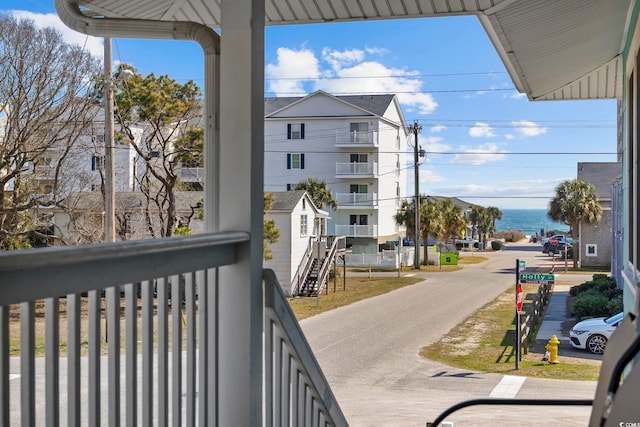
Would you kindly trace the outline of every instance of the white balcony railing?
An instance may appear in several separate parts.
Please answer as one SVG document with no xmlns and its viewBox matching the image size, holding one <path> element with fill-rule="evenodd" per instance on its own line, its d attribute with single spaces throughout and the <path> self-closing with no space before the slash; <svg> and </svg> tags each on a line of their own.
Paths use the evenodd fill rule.
<svg viewBox="0 0 640 427">
<path fill-rule="evenodd" d="M 336 193 L 335 199 L 338 203 L 338 209 L 347 209 L 370 208 L 376 207 L 378 204 L 378 200 L 377 193 Z"/>
<path fill-rule="evenodd" d="M 336 175 L 341 176 L 364 177 L 376 177 L 378 174 L 378 166 L 377 162 L 352 162 L 348 163 L 342 162 L 336 162 Z"/>
<path fill-rule="evenodd" d="M 200 167 L 188 168 L 182 167 L 180 171 L 180 179 L 184 182 L 203 182 L 205 169 Z"/>
<path fill-rule="evenodd" d="M 336 225 L 335 230 L 337 235 L 343 235 L 347 237 L 358 237 L 377 238 L 378 236 L 377 225 Z"/>
<path fill-rule="evenodd" d="M 216 372 L 225 368 L 218 355 L 218 307 L 227 304 L 216 291 L 220 278 L 215 268 L 238 263 L 242 248 L 250 240 L 247 232 L 228 232 L 183 237 L 18 251 L 0 251 L 0 425 L 171 425 L 215 425 L 218 392 L 225 389 Z M 257 326 L 264 337 L 261 360 L 251 364 L 264 366 L 263 384 L 255 385 L 261 407 L 250 409 L 264 415 L 262 426 L 347 426 L 346 421 L 272 271 L 264 270 L 264 323 Z"/>
<path fill-rule="evenodd" d="M 339 132 L 339 130 L 336 134 L 336 146 L 341 146 L 345 147 L 354 146 L 369 146 L 374 147 L 378 146 L 378 131 L 354 131 L 347 133 Z"/>
</svg>

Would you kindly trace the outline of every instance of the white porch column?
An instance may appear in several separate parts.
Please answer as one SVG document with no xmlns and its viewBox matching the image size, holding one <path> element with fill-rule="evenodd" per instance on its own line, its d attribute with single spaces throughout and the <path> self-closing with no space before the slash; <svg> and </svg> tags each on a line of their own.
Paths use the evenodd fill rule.
<svg viewBox="0 0 640 427">
<path fill-rule="evenodd" d="M 263 202 L 264 114 L 264 25 L 265 15 L 264 0 L 222 0 L 221 8 L 220 141 L 219 230 L 249 230 L 252 242 L 242 249 L 239 264 L 219 269 L 219 355 L 218 426 L 262 426 L 262 345 L 263 313 L 262 280 Z"/>
</svg>

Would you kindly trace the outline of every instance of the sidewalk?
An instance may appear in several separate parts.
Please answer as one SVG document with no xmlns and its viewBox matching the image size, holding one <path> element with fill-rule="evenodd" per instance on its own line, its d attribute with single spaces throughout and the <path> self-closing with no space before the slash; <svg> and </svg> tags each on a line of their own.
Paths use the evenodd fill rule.
<svg viewBox="0 0 640 427">
<path fill-rule="evenodd" d="M 545 346 L 551 337 L 555 335 L 560 342 L 558 353 L 560 362 L 575 359 L 576 364 L 585 362 L 597 364 L 601 363 L 602 356 L 592 354 L 588 351 L 575 349 L 570 345 L 569 334 L 570 327 L 575 324 L 575 320 L 568 311 L 568 301 L 570 289 L 572 285 L 554 285 L 549 303 L 545 310 L 541 324 L 536 336 L 536 343 L 529 351 L 537 356 L 544 354 Z M 592 279 L 592 274 L 559 274 L 555 273 L 555 280 L 569 280 L 574 281 L 579 284 Z"/>
</svg>

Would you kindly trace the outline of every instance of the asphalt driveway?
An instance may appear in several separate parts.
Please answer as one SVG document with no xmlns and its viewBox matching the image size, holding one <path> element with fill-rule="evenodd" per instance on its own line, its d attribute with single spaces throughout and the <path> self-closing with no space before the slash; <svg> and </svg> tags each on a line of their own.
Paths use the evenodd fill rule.
<svg viewBox="0 0 640 427">
<path fill-rule="evenodd" d="M 595 382 L 588 382 L 518 378 L 516 372 L 511 376 L 463 371 L 421 358 L 418 354 L 421 347 L 437 340 L 454 326 L 463 321 L 476 310 L 494 299 L 515 282 L 515 259 L 523 259 L 532 267 L 545 260 L 538 244 L 509 245 L 503 251 L 481 253 L 490 260 L 479 264 L 466 266 L 460 271 L 444 273 L 420 273 L 423 282 L 306 319 L 300 323 L 351 426 L 424 426 L 449 406 L 468 399 L 488 397 L 520 397 L 590 399 L 594 396 Z M 538 426 L 540 407 L 509 407 L 475 407 L 460 411 L 450 419 L 458 425 L 505 425 Z M 583 407 L 544 407 L 545 422 L 555 426 L 587 425 L 590 409 Z M 515 382 L 519 386 L 513 387 L 502 387 L 506 383 Z"/>
</svg>

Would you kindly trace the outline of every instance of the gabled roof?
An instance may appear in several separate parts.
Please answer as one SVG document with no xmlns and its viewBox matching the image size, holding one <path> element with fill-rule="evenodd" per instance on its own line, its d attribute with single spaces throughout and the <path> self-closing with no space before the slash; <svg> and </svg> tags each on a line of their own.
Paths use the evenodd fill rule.
<svg viewBox="0 0 640 427">
<path fill-rule="evenodd" d="M 265 25 L 275 25 L 408 18 L 461 15 L 474 15 L 478 16 L 506 66 L 517 88 L 533 100 L 622 98 L 622 71 L 621 56 L 627 42 L 627 29 L 632 21 L 634 0 L 441 0 L 434 1 L 416 0 L 391 1 L 371 0 L 265 0 Z M 215 29 L 220 27 L 222 11 L 217 0 L 55 0 L 83 6 L 88 14 L 103 17 L 152 20 L 169 22 L 186 21 L 204 24 Z"/>
<path fill-rule="evenodd" d="M 276 113 L 284 110 L 288 107 L 315 96 L 328 96 L 336 99 L 353 106 L 360 110 L 366 115 L 382 117 L 394 99 L 395 95 L 391 94 L 371 95 L 358 95 L 334 96 L 322 91 L 317 91 L 309 95 L 296 97 L 271 97 L 265 98 L 265 117 L 268 117 Z"/>
<path fill-rule="evenodd" d="M 299 203 L 301 199 L 305 198 L 313 211 L 319 216 L 328 217 L 328 213 L 325 211 L 317 208 L 313 201 L 306 191 L 302 190 L 291 190 L 293 191 L 275 192 L 269 192 L 273 197 L 273 202 L 268 212 L 292 212 Z"/>
<path fill-rule="evenodd" d="M 471 209 L 474 206 L 478 206 L 478 205 L 467 202 L 455 197 L 435 196 L 427 196 L 428 199 L 431 199 L 436 201 L 449 200 L 451 201 L 453 205 L 458 207 L 464 211 Z"/>
</svg>

